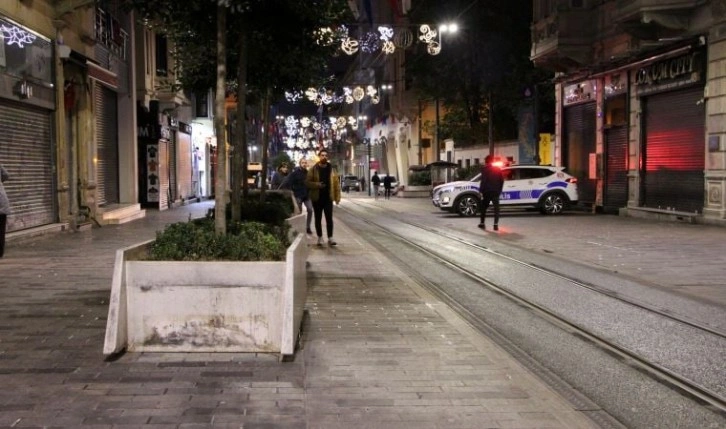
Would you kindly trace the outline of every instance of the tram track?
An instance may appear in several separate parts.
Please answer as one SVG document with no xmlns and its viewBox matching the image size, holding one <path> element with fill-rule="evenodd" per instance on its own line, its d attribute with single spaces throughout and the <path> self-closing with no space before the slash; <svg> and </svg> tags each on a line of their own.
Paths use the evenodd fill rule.
<svg viewBox="0 0 726 429">
<path fill-rule="evenodd" d="M 726 398 L 714 390 L 629 349 L 584 326 L 557 313 L 549 308 L 488 279 L 459 263 L 443 252 L 436 251 L 412 240 L 384 223 L 359 214 L 354 210 L 345 210 L 351 215 L 363 222 L 381 230 L 454 271 L 526 308 L 546 320 L 593 344 L 655 380 L 672 388 L 704 405 L 722 417 L 726 417 Z M 577 287 L 649 313 L 654 317 L 663 318 L 722 340 L 726 337 L 726 333 L 714 328 L 623 296 L 560 273 L 505 254 L 463 238 L 411 220 L 395 217 L 397 221 L 444 240 L 448 240 L 459 246 L 465 246 L 488 255 L 536 272 L 541 275 L 556 278 Z M 451 297 L 446 297 L 447 301 L 455 303 L 454 307 L 466 318 L 478 326 L 482 323 L 477 315 L 467 309 L 465 305 L 458 303 Z M 370 209 L 377 206 L 357 202 L 353 202 L 360 208 Z M 440 285 L 427 285 L 436 288 L 439 294 L 448 295 Z M 387 212 L 389 220 L 391 212 Z"/>
</svg>

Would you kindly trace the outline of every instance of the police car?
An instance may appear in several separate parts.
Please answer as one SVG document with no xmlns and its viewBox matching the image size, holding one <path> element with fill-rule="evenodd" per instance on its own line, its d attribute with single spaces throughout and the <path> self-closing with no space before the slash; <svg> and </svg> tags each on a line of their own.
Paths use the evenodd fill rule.
<svg viewBox="0 0 726 429">
<path fill-rule="evenodd" d="M 540 165 L 514 165 L 501 168 L 505 179 L 503 190 L 500 196 L 500 206 L 505 207 L 530 207 L 537 208 L 544 214 L 559 214 L 569 206 L 577 203 L 578 198 L 577 178 L 566 173 L 564 167 L 560 167 Z M 479 212 L 480 193 L 479 193 L 480 173 L 468 180 L 446 183 L 435 187 L 432 193 L 432 199 L 433 205 L 447 212 L 457 213 L 462 216 L 476 216 Z"/>
</svg>

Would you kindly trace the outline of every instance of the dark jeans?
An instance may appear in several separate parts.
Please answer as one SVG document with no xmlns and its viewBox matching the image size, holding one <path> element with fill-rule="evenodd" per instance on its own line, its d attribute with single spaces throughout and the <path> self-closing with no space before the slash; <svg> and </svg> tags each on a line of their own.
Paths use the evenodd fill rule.
<svg viewBox="0 0 726 429">
<path fill-rule="evenodd" d="M 500 210 L 500 200 L 499 202 L 500 193 L 496 192 L 483 192 L 480 204 L 480 223 L 485 224 L 486 212 L 491 202 L 493 206 L 494 210 L 494 224 L 497 225 L 499 220 Z"/>
<path fill-rule="evenodd" d="M 307 213 L 306 224 L 307 229 L 310 230 L 311 228 L 311 223 L 313 216 L 314 209 L 313 208 L 310 198 L 308 198 L 303 201 L 304 200 L 297 199 L 298 204 L 302 210 L 303 205 L 305 208 Z"/>
<path fill-rule="evenodd" d="M 316 233 L 318 237 L 322 237 L 322 215 L 325 215 L 326 226 L 327 232 L 327 237 L 329 238 L 333 237 L 333 201 L 322 201 L 318 200 L 313 202 L 313 206 L 315 218 L 315 223 Z"/>
<path fill-rule="evenodd" d="M 385 187 L 384 190 L 384 195 L 385 199 L 390 199 L 391 193 L 392 188 L 389 187 Z"/>
<path fill-rule="evenodd" d="M 6 229 L 7 219 L 7 215 L 3 214 L 0 214 L 0 256 L 1 258 L 4 254 L 5 241 Z"/>
</svg>

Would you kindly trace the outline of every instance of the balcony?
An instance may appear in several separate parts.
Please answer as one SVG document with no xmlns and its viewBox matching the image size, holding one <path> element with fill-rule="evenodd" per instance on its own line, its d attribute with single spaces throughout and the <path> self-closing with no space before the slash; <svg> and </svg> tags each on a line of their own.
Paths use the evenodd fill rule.
<svg viewBox="0 0 726 429">
<path fill-rule="evenodd" d="M 557 71 L 565 72 L 580 68 L 592 62 L 592 49 L 595 31 L 595 20 L 596 14 L 593 10 L 579 9 L 558 10 L 557 14 L 536 22 L 532 26 L 532 39 L 531 58 L 537 66 Z"/>
<path fill-rule="evenodd" d="M 705 3 L 703 0 L 616 0 L 616 7 L 612 15 L 613 23 L 618 25 L 626 32 L 642 40 L 654 40 L 677 37 L 688 31 L 694 10 Z"/>
</svg>

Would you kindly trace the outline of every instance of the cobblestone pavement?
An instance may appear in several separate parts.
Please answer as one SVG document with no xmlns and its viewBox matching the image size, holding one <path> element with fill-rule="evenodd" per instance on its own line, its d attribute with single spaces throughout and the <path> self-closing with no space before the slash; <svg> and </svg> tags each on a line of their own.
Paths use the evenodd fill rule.
<svg viewBox="0 0 726 429">
<path fill-rule="evenodd" d="M 164 224 L 203 215 L 213 203 L 203 202 L 163 212 L 148 211 L 146 218 L 128 224 L 102 227 L 79 233 L 63 233 L 10 242 L 0 266 L 0 427 L 129 428 L 151 425 L 155 428 L 475 428 L 487 427 L 591 428 L 589 421 L 486 338 L 473 331 L 447 307 L 411 281 L 345 224 L 336 222 L 337 248 L 311 248 L 308 305 L 310 315 L 301 350 L 292 362 L 279 363 L 276 356 L 263 354 L 127 353 L 112 361 L 104 361 L 102 350 L 115 250 L 152 237 Z M 591 263 L 607 265 L 618 259 L 622 270 L 649 277 L 655 274 L 706 299 L 723 299 L 722 283 L 715 273 L 723 265 L 725 230 L 712 227 L 684 225 L 658 225 L 614 217 L 592 216 L 606 226 L 599 232 L 584 224 L 580 232 L 563 225 L 568 232 L 552 237 L 533 226 L 516 225 L 508 218 L 503 220 L 503 237 L 518 245 L 548 248 L 567 254 L 580 254 Z M 392 210 L 426 209 L 426 201 L 413 201 L 394 198 L 377 204 L 390 204 Z M 686 283 L 674 274 L 660 270 L 677 263 L 676 274 L 686 270 L 703 276 Z M 581 246 L 602 250 L 601 255 L 581 253 Z M 658 259 L 662 269 L 644 265 Z M 587 238 L 587 244 L 570 243 Z"/>
</svg>

